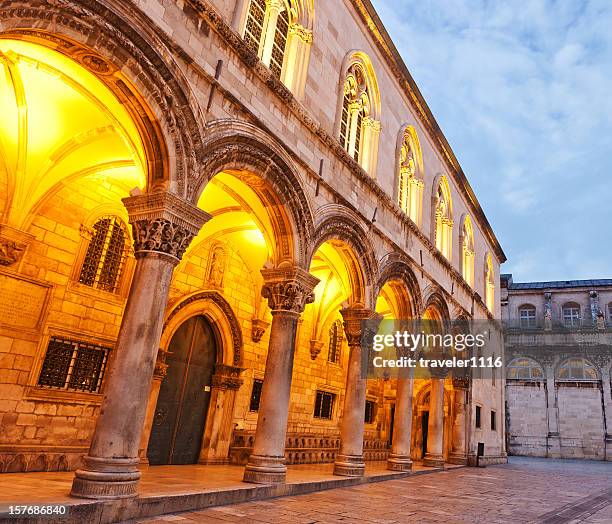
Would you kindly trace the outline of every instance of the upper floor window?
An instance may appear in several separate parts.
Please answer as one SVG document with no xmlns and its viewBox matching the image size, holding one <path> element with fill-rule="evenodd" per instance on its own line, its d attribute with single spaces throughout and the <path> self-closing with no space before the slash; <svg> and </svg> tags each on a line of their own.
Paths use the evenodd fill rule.
<svg viewBox="0 0 612 524">
<path fill-rule="evenodd" d="M 567 327 L 578 327 L 580 323 L 580 306 L 575 303 L 569 303 L 562 306 L 563 324 Z"/>
<path fill-rule="evenodd" d="M 329 332 L 328 355 L 328 361 L 334 363 L 338 363 L 340 360 L 342 340 L 342 326 L 341 321 L 337 320 L 332 323 Z"/>
<path fill-rule="evenodd" d="M 417 225 L 421 226 L 422 206 L 422 198 L 424 185 L 423 178 L 423 168 L 422 155 L 419 141 L 415 129 L 411 126 L 406 126 L 401 133 L 399 148 L 397 197 L 399 206 L 411 219 Z"/>
<path fill-rule="evenodd" d="M 594 365 L 582 358 L 571 358 L 564 361 L 559 367 L 557 371 L 557 378 L 563 380 L 598 380 L 598 372 Z"/>
<path fill-rule="evenodd" d="M 461 237 L 460 241 L 461 245 L 461 265 L 462 275 L 465 281 L 473 288 L 474 282 L 474 258 L 475 254 L 474 249 L 474 237 L 472 225 L 469 215 L 466 215 L 463 221 L 461 232 Z"/>
<path fill-rule="evenodd" d="M 543 369 L 537 362 L 529 358 L 516 358 L 509 363 L 507 369 L 507 379 L 532 380 L 540 380 L 544 378 Z"/>
<path fill-rule="evenodd" d="M 521 328 L 536 328 L 536 308 L 531 305 L 524 305 L 519 307 L 519 324 Z"/>
<path fill-rule="evenodd" d="M 612 302 L 608 304 L 608 320 L 612 325 Z"/>
<path fill-rule="evenodd" d="M 252 50 L 256 52 L 264 64 L 269 67 L 273 74 L 282 81 L 298 98 L 302 98 L 310 49 L 312 41 L 312 31 L 311 26 L 313 6 L 308 2 L 297 0 L 290 1 L 282 0 L 249 0 L 243 35 L 245 42 Z"/>
<path fill-rule="evenodd" d="M 441 176 L 435 190 L 433 206 L 434 216 L 434 225 L 435 247 L 449 260 L 451 260 L 452 230 L 453 225 L 452 212 L 452 204 L 449 185 L 445 176 Z"/>
<path fill-rule="evenodd" d="M 495 277 L 493 265 L 492 257 L 490 253 L 488 253 L 485 260 L 485 272 L 484 276 L 485 284 L 485 300 L 486 306 L 492 314 L 495 309 Z"/>
<path fill-rule="evenodd" d="M 127 252 L 128 243 L 126 230 L 121 220 L 113 216 L 100 218 L 94 225 L 89 243 L 81 268 L 79 276 L 79 282 L 88 286 L 113 293 L 117 291 L 119 281 Z"/>
<path fill-rule="evenodd" d="M 340 117 L 339 140 L 344 148 L 370 175 L 374 175 L 376 166 L 378 142 L 380 132 L 379 109 L 380 104 L 377 84 L 369 58 L 364 53 L 356 53 L 345 72 L 343 81 L 342 104 Z"/>
</svg>

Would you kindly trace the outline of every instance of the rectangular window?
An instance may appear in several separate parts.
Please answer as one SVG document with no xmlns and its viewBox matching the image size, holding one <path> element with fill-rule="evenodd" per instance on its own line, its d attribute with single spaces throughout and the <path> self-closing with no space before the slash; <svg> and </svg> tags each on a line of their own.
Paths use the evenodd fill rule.
<svg viewBox="0 0 612 524">
<path fill-rule="evenodd" d="M 365 418 L 364 420 L 366 424 L 370 424 L 374 422 L 375 420 L 376 404 L 374 401 L 366 400 L 365 411 Z"/>
<path fill-rule="evenodd" d="M 563 307 L 563 319 L 565 326 L 570 327 L 576 327 L 579 325 L 580 309 L 576 307 Z"/>
<path fill-rule="evenodd" d="M 263 380 L 259 379 L 254 379 L 253 384 L 250 401 L 249 412 L 257 412 L 259 409 L 261 395 L 263 383 Z"/>
<path fill-rule="evenodd" d="M 110 348 L 86 342 L 67 339 L 63 337 L 51 337 L 38 381 L 39 386 L 96 393 L 100 392 Z"/>
<path fill-rule="evenodd" d="M 481 408 L 480 406 L 476 406 L 475 417 L 475 427 L 479 429 L 481 428 Z"/>
<path fill-rule="evenodd" d="M 520 310 L 520 328 L 536 328 L 536 312 L 535 308 L 525 308 Z"/>
<path fill-rule="evenodd" d="M 331 420 L 333 415 L 333 408 L 335 401 L 336 396 L 335 394 L 323 391 L 317 391 L 316 396 L 314 412 L 313 416 L 315 418 Z"/>
<path fill-rule="evenodd" d="M 490 415 L 491 419 L 490 421 L 491 423 L 491 429 L 492 431 L 496 431 L 496 412 L 492 410 Z"/>
</svg>

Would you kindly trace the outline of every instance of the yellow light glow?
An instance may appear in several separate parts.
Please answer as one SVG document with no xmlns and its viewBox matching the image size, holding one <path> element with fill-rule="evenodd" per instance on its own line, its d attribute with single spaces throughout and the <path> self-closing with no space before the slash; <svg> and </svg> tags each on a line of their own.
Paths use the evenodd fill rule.
<svg viewBox="0 0 612 524">
<path fill-rule="evenodd" d="M 73 60 L 49 48 L 26 41 L 0 38 L 0 155 L 4 160 L 10 203 L 2 202 L 0 221 L 18 228 L 27 228 L 31 210 L 39 207 L 43 200 L 54 193 L 53 189 L 83 176 L 94 177 L 87 179 L 118 184 L 124 194 L 136 186 L 144 188 L 146 184 L 145 153 L 138 131 L 128 112 L 110 90 L 95 76 Z"/>
</svg>

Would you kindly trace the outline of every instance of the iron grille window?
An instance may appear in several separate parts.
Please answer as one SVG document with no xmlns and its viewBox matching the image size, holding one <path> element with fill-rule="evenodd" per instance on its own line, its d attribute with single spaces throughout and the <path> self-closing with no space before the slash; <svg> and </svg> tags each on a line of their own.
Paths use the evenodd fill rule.
<svg viewBox="0 0 612 524">
<path fill-rule="evenodd" d="M 62 337 L 51 337 L 48 346 L 38 382 L 39 386 L 69 390 L 83 391 L 96 393 L 100 392 L 110 348 L 86 342 L 67 339 Z"/>
<path fill-rule="evenodd" d="M 376 403 L 374 401 L 366 400 L 365 411 L 365 418 L 364 420 L 366 424 L 370 424 L 374 422 L 375 418 Z"/>
<path fill-rule="evenodd" d="M 475 417 L 475 427 L 477 428 L 481 428 L 481 408 L 480 406 L 476 406 Z"/>
<path fill-rule="evenodd" d="M 496 425 L 497 427 L 496 420 L 496 412 L 492 410 L 490 415 L 491 419 L 490 421 L 491 423 L 491 429 L 492 431 L 496 431 Z"/>
<path fill-rule="evenodd" d="M 335 401 L 336 396 L 335 394 L 323 391 L 317 391 L 316 396 L 315 407 L 313 416 L 316 418 L 331 420 L 333 415 L 333 408 Z"/>
<path fill-rule="evenodd" d="M 266 9 L 266 4 L 265 0 L 251 0 L 250 3 L 244 37 L 246 43 L 255 53 L 259 52 L 260 43 L 262 38 L 263 27 Z"/>
<path fill-rule="evenodd" d="M 255 379 L 253 384 L 250 401 L 249 411 L 253 412 L 257 412 L 259 409 L 260 402 L 263 383 L 263 380 L 259 379 Z"/>
<path fill-rule="evenodd" d="M 332 325 L 329 331 L 329 340 L 328 357 L 328 361 L 332 363 L 338 363 L 340 359 L 340 355 L 342 340 L 341 329 L 341 325 L 339 321 L 335 321 Z"/>
<path fill-rule="evenodd" d="M 112 293 L 116 291 L 123 264 L 126 244 L 126 236 L 124 228 L 120 220 L 115 217 L 106 217 L 97 221 L 93 228 L 94 232 L 86 253 L 80 273 L 79 282 L 86 285 Z"/>
<path fill-rule="evenodd" d="M 278 14 L 277 23 L 272 49 L 272 53 L 270 63 L 270 70 L 280 79 L 282 69 L 287 38 L 289 27 L 289 17 L 286 9 Z"/>
</svg>

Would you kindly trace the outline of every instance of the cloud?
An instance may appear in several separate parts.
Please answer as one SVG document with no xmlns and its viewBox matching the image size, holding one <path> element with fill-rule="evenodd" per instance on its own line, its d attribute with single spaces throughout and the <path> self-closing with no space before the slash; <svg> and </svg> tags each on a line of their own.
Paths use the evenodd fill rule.
<svg viewBox="0 0 612 524">
<path fill-rule="evenodd" d="M 609 262 L 612 251 L 610 239 L 612 180 L 608 160 L 612 144 L 612 97 L 610 93 L 612 62 L 612 5 L 609 1 L 563 1 L 529 0 L 520 3 L 483 0 L 373 0 L 375 6 L 460 161 L 509 259 L 503 271 L 515 272 L 515 280 L 535 280 L 610 277 Z"/>
</svg>

